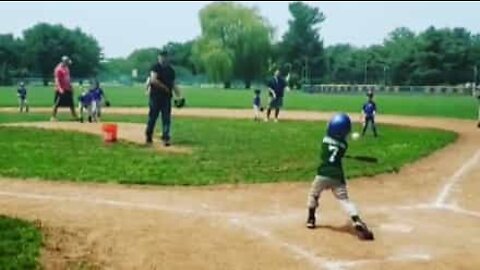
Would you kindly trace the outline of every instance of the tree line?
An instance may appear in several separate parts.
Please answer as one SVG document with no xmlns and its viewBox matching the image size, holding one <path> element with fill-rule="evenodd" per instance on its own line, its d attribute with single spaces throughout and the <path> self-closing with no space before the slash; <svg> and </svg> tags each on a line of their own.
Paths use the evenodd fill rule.
<svg viewBox="0 0 480 270">
<path fill-rule="evenodd" d="M 12 78 L 41 77 L 46 85 L 52 79 L 54 67 L 58 64 L 62 55 L 68 55 L 75 64 L 71 66 L 72 72 L 75 76 L 85 77 L 94 75 L 98 73 L 100 68 L 100 59 L 102 58 L 101 49 L 96 39 L 92 36 L 88 35 L 78 28 L 72 30 L 58 24 L 54 25 L 44 23 L 40 23 L 26 30 L 24 30 L 21 38 L 16 38 L 11 34 L 0 34 L 0 84 L 12 84 Z"/>
<path fill-rule="evenodd" d="M 204 75 L 212 82 L 223 84 L 228 89 L 234 81 L 242 81 L 247 89 L 256 81 L 263 81 L 278 68 L 289 69 L 291 87 L 308 83 L 411 85 L 451 85 L 475 82 L 478 78 L 477 69 L 480 65 L 480 35 L 470 32 L 464 28 L 440 28 L 430 27 L 418 34 L 405 27 L 394 29 L 381 44 L 364 47 L 358 47 L 348 44 L 325 46 L 321 34 L 322 23 L 327 19 L 320 9 L 301 2 L 289 3 L 290 17 L 287 30 L 278 41 L 275 37 L 275 30 L 268 20 L 262 16 L 257 8 L 231 2 L 214 2 L 201 9 L 199 13 L 201 36 L 187 42 L 171 42 L 160 48 L 149 48 L 137 49 L 125 58 L 103 59 L 100 46 L 96 40 L 79 29 L 70 30 L 60 25 L 39 24 L 24 31 L 21 39 L 9 34 L 0 35 L 0 84 L 10 83 L 12 77 L 31 76 L 41 76 L 46 83 L 51 78 L 53 68 L 62 54 L 70 55 L 75 63 L 71 70 L 78 77 L 99 76 L 106 79 L 115 78 L 132 79 L 132 69 L 137 71 L 137 81 L 144 80 L 157 55 L 158 49 L 167 49 L 172 53 L 177 72 L 184 76 Z"/>
</svg>

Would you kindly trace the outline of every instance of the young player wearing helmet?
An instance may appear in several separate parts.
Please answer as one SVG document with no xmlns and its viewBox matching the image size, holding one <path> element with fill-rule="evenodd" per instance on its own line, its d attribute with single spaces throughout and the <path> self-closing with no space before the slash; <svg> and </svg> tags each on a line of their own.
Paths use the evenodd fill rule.
<svg viewBox="0 0 480 270">
<path fill-rule="evenodd" d="M 357 210 L 354 204 L 349 200 L 344 172 L 342 164 L 342 160 L 348 148 L 347 137 L 351 130 L 351 121 L 348 115 L 344 114 L 337 114 L 329 121 L 326 135 L 323 139 L 321 154 L 321 163 L 317 170 L 317 174 L 312 184 L 308 197 L 308 217 L 306 227 L 312 229 L 316 227 L 316 219 L 315 215 L 321 193 L 326 190 L 331 190 L 338 201 L 351 218 L 352 224 L 360 238 L 366 240 L 373 240 L 373 233 L 369 230 L 367 226 L 360 218 Z"/>
</svg>

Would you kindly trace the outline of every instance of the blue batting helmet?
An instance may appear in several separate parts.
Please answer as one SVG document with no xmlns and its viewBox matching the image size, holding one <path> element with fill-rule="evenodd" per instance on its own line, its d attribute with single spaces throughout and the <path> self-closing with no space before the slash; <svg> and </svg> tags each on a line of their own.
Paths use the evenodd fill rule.
<svg viewBox="0 0 480 270">
<path fill-rule="evenodd" d="M 341 114 L 337 114 L 329 121 L 327 131 L 327 135 L 334 138 L 340 139 L 344 139 L 347 137 L 351 130 L 351 121 L 348 115 L 343 113 L 339 113 Z"/>
</svg>

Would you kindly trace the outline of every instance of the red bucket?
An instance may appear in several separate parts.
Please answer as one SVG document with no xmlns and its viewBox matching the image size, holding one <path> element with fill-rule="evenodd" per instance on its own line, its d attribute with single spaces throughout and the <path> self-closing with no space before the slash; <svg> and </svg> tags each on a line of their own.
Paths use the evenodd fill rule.
<svg viewBox="0 0 480 270">
<path fill-rule="evenodd" d="M 103 124 L 102 127 L 102 129 L 104 137 L 104 142 L 110 143 L 118 141 L 117 140 L 117 136 L 118 128 L 116 124 Z"/>
</svg>

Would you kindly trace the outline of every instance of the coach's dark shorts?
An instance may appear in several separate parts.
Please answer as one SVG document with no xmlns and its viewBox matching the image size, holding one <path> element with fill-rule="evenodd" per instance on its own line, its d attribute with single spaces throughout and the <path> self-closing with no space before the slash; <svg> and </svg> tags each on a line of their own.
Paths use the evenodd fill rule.
<svg viewBox="0 0 480 270">
<path fill-rule="evenodd" d="M 66 91 L 62 93 L 62 94 L 57 91 L 56 90 L 54 100 L 54 104 L 55 104 L 60 107 L 72 107 L 74 106 L 73 97 L 72 91 Z"/>
<path fill-rule="evenodd" d="M 270 108 L 275 109 L 279 109 L 283 107 L 283 97 L 278 97 L 276 98 L 271 100 L 270 104 Z"/>
</svg>

